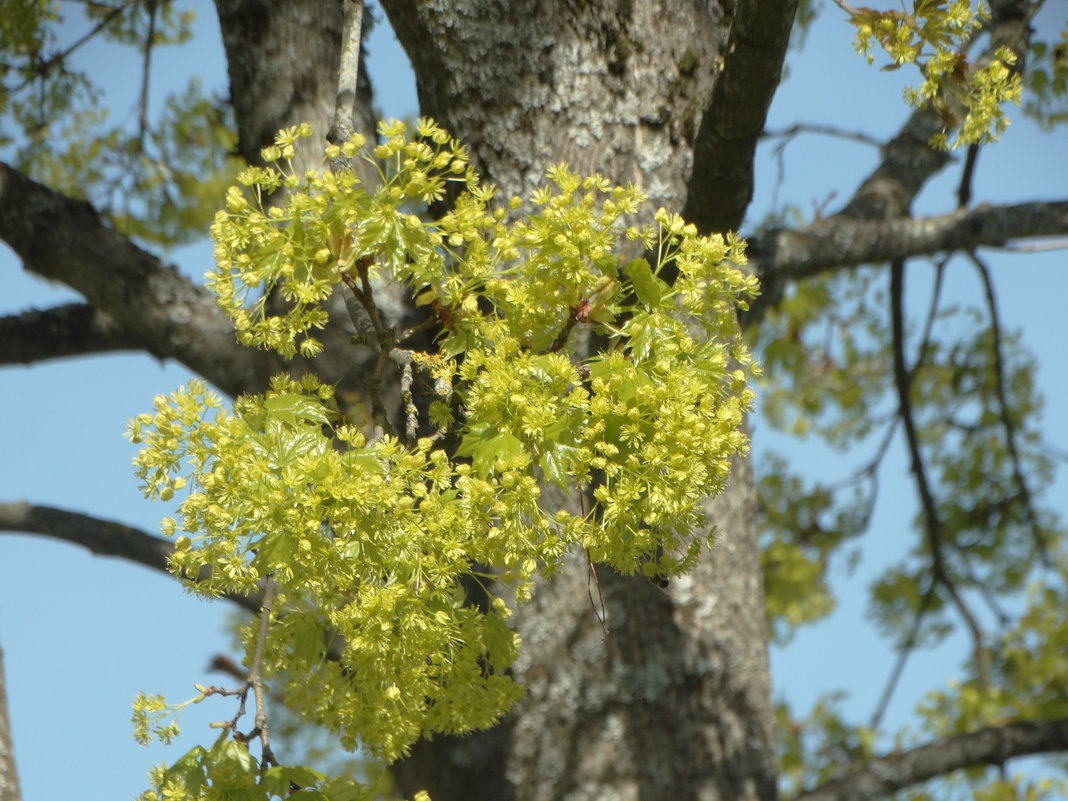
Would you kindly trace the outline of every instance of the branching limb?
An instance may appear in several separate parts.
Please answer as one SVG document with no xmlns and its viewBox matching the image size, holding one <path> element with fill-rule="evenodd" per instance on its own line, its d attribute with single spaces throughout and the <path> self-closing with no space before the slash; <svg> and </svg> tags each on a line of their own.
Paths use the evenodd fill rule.
<svg viewBox="0 0 1068 801">
<path fill-rule="evenodd" d="M 868 724 L 870 729 L 878 729 L 909 658 L 913 652 L 917 643 L 922 624 L 936 594 L 937 583 L 931 575 L 928 585 L 921 598 L 920 604 L 915 613 L 912 626 L 906 638 L 900 647 L 896 661 L 881 695 Z"/>
<path fill-rule="evenodd" d="M 853 131 L 834 126 L 817 123 L 796 123 L 786 128 L 779 130 L 767 130 L 762 134 L 761 138 L 792 140 L 800 134 L 814 134 L 843 139 L 878 148 L 883 147 L 883 142 L 875 137 L 860 131 Z M 779 146 L 784 146 L 786 141 Z"/>
<path fill-rule="evenodd" d="M 231 323 L 210 293 L 112 228 L 88 204 L 65 197 L 32 180 L 6 164 L 0 163 L 0 237 L 15 251 L 28 271 L 66 284 L 83 295 L 100 316 L 106 316 L 127 340 L 137 341 L 139 347 L 161 358 L 175 358 L 231 395 L 262 388 L 268 376 L 281 370 L 281 360 L 264 351 L 252 352 L 237 343 Z"/>
<path fill-rule="evenodd" d="M 140 0 L 126 0 L 128 1 L 114 7 L 87 32 L 62 51 L 37 64 L 34 70 L 34 74 L 21 83 L 8 90 L 9 96 L 16 94 L 30 84 L 34 79 L 46 76 L 48 72 L 62 64 L 73 53 L 102 31 L 117 17 Z"/>
<path fill-rule="evenodd" d="M 0 364 L 31 364 L 47 360 L 117 351 L 142 349 L 142 343 L 109 317 L 87 304 L 74 303 L 43 310 L 31 310 L 18 314 L 0 317 Z"/>
<path fill-rule="evenodd" d="M 915 748 L 874 759 L 855 771 L 815 789 L 795 796 L 792 801 L 869 801 L 890 796 L 900 790 L 965 768 L 986 765 L 999 765 L 1010 759 L 1068 749 L 1068 717 L 1056 720 L 1040 722 L 1027 721 L 989 727 L 970 733 L 940 739 Z"/>
</svg>

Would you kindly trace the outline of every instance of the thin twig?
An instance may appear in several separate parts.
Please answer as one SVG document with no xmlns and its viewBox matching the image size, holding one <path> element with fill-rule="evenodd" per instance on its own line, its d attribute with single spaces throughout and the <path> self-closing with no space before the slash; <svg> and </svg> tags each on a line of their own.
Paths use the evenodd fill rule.
<svg viewBox="0 0 1068 801">
<path fill-rule="evenodd" d="M 793 139 L 799 134 L 817 134 L 856 142 L 882 149 L 884 143 L 880 139 L 859 131 L 852 131 L 829 125 L 814 123 L 795 123 L 787 128 L 779 130 L 766 130 L 761 134 L 761 138 L 778 138 Z"/>
<path fill-rule="evenodd" d="M 596 617 L 602 628 L 603 636 L 607 637 L 610 633 L 607 623 L 607 609 L 600 580 L 596 570 L 596 566 L 587 549 L 586 553 L 587 567 L 587 593 Z M 597 592 L 597 601 L 593 598 L 592 586 L 596 586 Z"/>
<path fill-rule="evenodd" d="M 265 583 L 259 630 L 248 680 L 249 686 L 253 689 L 257 709 L 255 718 L 256 728 L 262 746 L 261 763 L 261 772 L 271 765 L 277 764 L 270 747 L 268 720 L 266 711 L 264 687 L 262 677 L 263 659 L 270 619 L 272 614 L 276 585 L 272 577 L 268 576 Z"/>
<path fill-rule="evenodd" d="M 1038 555 L 1044 565 L 1049 566 L 1048 551 L 1045 535 L 1035 513 L 1033 498 L 1025 477 L 1016 443 L 1017 437 L 1016 427 L 1011 415 L 1006 390 L 1005 370 L 1002 355 L 1003 346 L 998 308 L 992 280 L 988 266 L 973 251 L 968 253 L 969 258 L 981 277 L 990 315 L 995 376 L 995 388 L 1000 409 L 1000 417 L 1005 431 L 1006 445 L 1012 465 L 1013 477 L 1019 491 L 1025 510 L 1025 514 L 1030 524 Z"/>
<path fill-rule="evenodd" d="M 908 659 L 914 650 L 921 628 L 923 620 L 929 610 L 935 595 L 937 583 L 932 575 L 916 612 L 911 629 L 900 647 L 898 657 L 878 702 L 869 721 L 869 728 L 874 730 L 878 728 L 884 715 L 903 672 Z"/>
<path fill-rule="evenodd" d="M 140 0 L 129 0 L 111 11 L 104 17 L 88 32 L 78 39 L 64 50 L 39 63 L 34 70 L 35 74 L 9 90 L 9 94 L 12 95 L 29 85 L 34 79 L 44 76 L 74 52 L 90 40 L 105 28 L 119 15 L 128 8 L 140 2 Z"/>
<path fill-rule="evenodd" d="M 899 406 L 911 462 L 911 469 L 921 501 L 932 564 L 932 576 L 934 581 L 944 587 L 972 635 L 977 666 L 981 684 L 985 688 L 992 686 L 992 672 L 984 635 L 974 616 L 959 594 L 946 568 L 942 551 L 943 527 L 929 483 L 919 444 L 910 395 L 911 375 L 905 364 L 904 351 L 903 295 L 904 287 L 904 261 L 897 260 L 891 263 L 891 310 L 895 384 L 898 390 Z"/>
<path fill-rule="evenodd" d="M 151 80 L 151 57 L 154 44 L 157 10 L 157 0 L 148 0 L 148 29 L 145 40 L 143 57 L 142 80 L 139 101 L 138 132 L 138 149 L 143 152 L 148 126 L 149 89 Z"/>
</svg>

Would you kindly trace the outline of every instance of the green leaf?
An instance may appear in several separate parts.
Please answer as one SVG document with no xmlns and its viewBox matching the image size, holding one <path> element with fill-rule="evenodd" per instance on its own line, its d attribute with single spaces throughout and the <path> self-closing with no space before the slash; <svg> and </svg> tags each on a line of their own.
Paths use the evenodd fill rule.
<svg viewBox="0 0 1068 801">
<path fill-rule="evenodd" d="M 329 424 L 329 417 L 322 403 L 309 397 L 293 393 L 283 393 L 265 399 L 264 406 L 271 416 L 283 421 L 294 427 L 302 423 Z"/>
<path fill-rule="evenodd" d="M 474 425 L 464 437 L 457 451 L 457 455 L 471 458 L 475 471 L 482 476 L 488 476 L 494 469 L 499 458 L 511 459 L 528 452 L 523 442 L 509 432 L 500 430 L 486 423 Z"/>
<path fill-rule="evenodd" d="M 647 309 L 653 310 L 659 307 L 670 291 L 669 286 L 653 273 L 648 261 L 642 258 L 636 258 L 628 262 L 625 267 L 625 273 L 629 277 L 636 296 Z"/>
</svg>

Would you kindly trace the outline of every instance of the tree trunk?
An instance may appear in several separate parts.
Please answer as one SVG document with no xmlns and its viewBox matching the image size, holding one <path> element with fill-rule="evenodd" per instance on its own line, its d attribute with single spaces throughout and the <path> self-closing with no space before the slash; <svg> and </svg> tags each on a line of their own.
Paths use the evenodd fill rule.
<svg viewBox="0 0 1068 801">
<path fill-rule="evenodd" d="M 422 743 L 395 771 L 403 792 L 428 789 L 435 801 L 562 801 L 566 799 L 774 799 L 776 775 L 762 584 L 750 464 L 738 462 L 728 491 L 711 504 L 710 517 L 721 533 L 716 547 L 693 574 L 661 590 L 647 580 L 599 573 L 611 632 L 606 637 L 590 602 L 586 563 L 578 555 L 517 619 L 525 643 L 517 676 L 529 694 L 500 727 L 481 734 Z M 690 193 L 695 138 L 726 53 L 731 30 L 729 12 L 716 3 L 558 0 L 462 0 L 446 3 L 423 0 L 388 0 L 382 4 L 414 64 L 422 113 L 433 117 L 468 145 L 483 176 L 505 197 L 529 191 L 551 165 L 565 160 L 578 173 L 600 172 L 616 182 L 642 185 L 654 205 L 680 211 Z M 341 16 L 329 2 L 265 4 L 256 0 L 218 0 L 243 153 L 252 159 L 278 128 L 310 118 L 323 133 L 327 131 Z M 781 28 L 791 8 L 776 7 Z M 320 366 L 325 380 L 333 380 L 328 362 Z"/>
<path fill-rule="evenodd" d="M 404 793 L 426 787 L 437 801 L 507 799 L 522 801 L 597 799 L 772 799 L 776 794 L 766 627 L 750 464 L 736 464 L 730 490 L 711 505 L 710 518 L 721 531 L 719 544 L 694 573 L 662 591 L 644 579 L 600 573 L 611 633 L 605 637 L 589 599 L 586 564 L 578 557 L 518 615 L 524 646 L 517 676 L 529 692 L 505 724 L 492 732 L 460 740 L 442 738 L 422 745 L 396 772 Z M 393 0 L 383 4 L 415 67 L 421 108 L 471 147 L 481 172 L 505 197 L 524 192 L 541 180 L 548 166 L 564 160 L 579 173 L 600 172 L 616 182 L 642 185 L 654 204 L 676 211 L 685 203 L 693 161 L 693 142 L 729 30 L 719 5 L 699 3 L 492 2 L 487 0 L 445 3 Z"/>
</svg>

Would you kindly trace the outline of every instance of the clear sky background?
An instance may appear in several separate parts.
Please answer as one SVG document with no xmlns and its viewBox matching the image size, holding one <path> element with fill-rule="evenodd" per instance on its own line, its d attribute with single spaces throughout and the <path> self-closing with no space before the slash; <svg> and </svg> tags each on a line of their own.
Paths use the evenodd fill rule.
<svg viewBox="0 0 1068 801">
<path fill-rule="evenodd" d="M 229 650 L 229 606 L 188 597 L 169 577 L 119 560 L 97 558 L 67 544 L 0 531 L 0 645 L 3 649 L 19 770 L 26 801 L 66 798 L 93 801 L 131 798 L 144 789 L 147 769 L 215 736 L 205 725 L 234 714 L 227 700 L 210 699 L 182 714 L 183 737 L 175 747 L 143 749 L 132 740 L 129 705 L 138 691 L 159 692 L 176 702 L 194 695 L 193 683 L 225 682 L 205 671 L 212 654 Z M 0 369 L 0 501 L 29 500 L 119 521 L 155 532 L 166 508 L 143 501 L 129 466 L 136 449 L 121 438 L 127 420 L 150 407 L 154 394 L 171 392 L 189 377 L 183 368 L 139 355 L 110 355 Z M 775 689 L 803 711 L 823 692 L 841 689 L 849 694 L 844 708 L 860 722 L 868 718 L 891 668 L 892 652 L 866 625 L 867 586 L 880 569 L 909 550 L 915 538 L 909 527 L 915 504 L 900 442 L 884 462 L 879 503 L 860 566 L 850 574 L 841 562 L 833 570 L 840 608 L 828 621 L 804 630 L 788 647 L 772 649 Z M 779 90 L 767 126 L 774 131 L 798 122 L 833 124 L 888 139 L 909 114 L 900 101 L 901 86 L 913 73 L 878 73 L 853 54 L 850 30 L 833 4 L 827 4 L 802 53 L 792 53 L 789 78 Z M 1068 250 L 1020 257 L 991 255 L 1004 326 L 1022 329 L 1023 343 L 1040 358 L 1039 386 L 1048 401 L 1044 423 L 1050 443 L 1068 450 L 1065 300 L 1068 296 Z M 1068 190 L 1068 139 L 1063 132 L 1044 134 L 1014 111 L 1014 123 L 1001 144 L 983 151 L 974 185 L 974 203 L 1063 198 Z M 778 199 L 804 209 L 837 208 L 878 160 L 873 148 L 805 134 L 788 145 Z M 155 104 L 197 72 L 208 90 L 228 91 L 225 64 L 211 3 L 195 0 L 180 5 L 198 10 L 198 37 L 191 49 L 157 51 L 153 59 Z M 382 114 L 397 117 L 417 114 L 414 80 L 381 12 L 369 46 L 370 68 Z M 955 676 L 965 643 L 958 638 L 936 653 L 918 655 L 910 662 L 887 722 L 904 725 L 919 695 Z M 833 455 L 812 441 L 797 443 L 774 435 L 756 419 L 753 443 L 758 457 L 772 447 L 783 451 L 807 476 L 842 477 L 872 457 L 870 451 Z M 0 315 L 76 301 L 76 294 L 23 273 L 15 257 L 0 244 Z M 140 75 L 137 57 L 90 44 L 78 56 L 108 88 L 114 118 L 135 123 L 133 75 Z M 758 222 L 771 209 L 778 171 L 771 141 L 760 149 L 756 193 L 748 223 Z M 927 188 L 916 206 L 919 214 L 943 213 L 954 208 L 959 161 Z M 974 271 L 962 262 L 950 268 L 947 297 L 962 301 L 981 297 Z M 185 273 L 200 277 L 210 265 L 210 246 L 204 243 L 169 254 Z M 1036 26 L 1047 32 L 1063 23 L 1068 7 L 1051 0 Z M 912 279 L 909 288 L 910 309 L 924 310 L 927 287 Z M 1068 513 L 1065 485 L 1061 480 L 1043 500 Z"/>
</svg>

